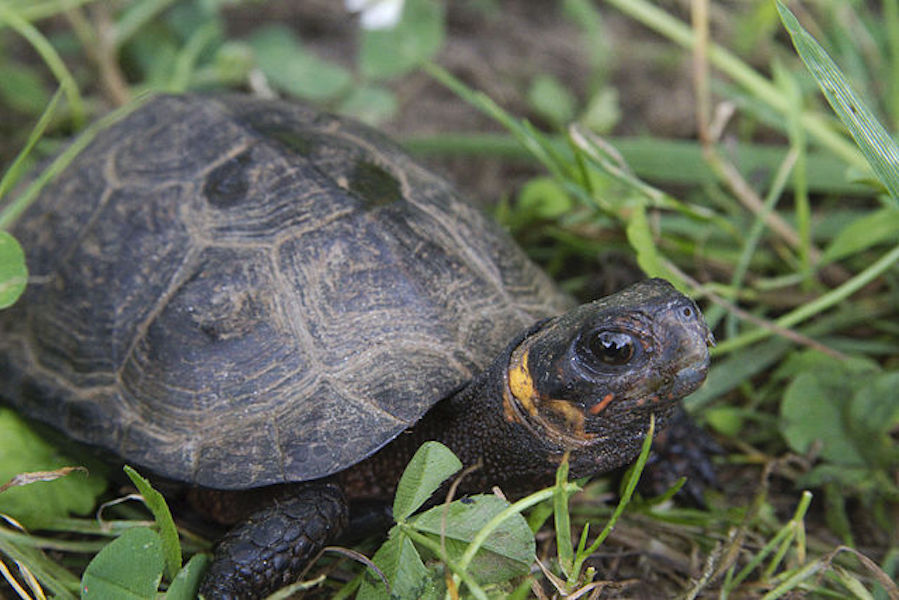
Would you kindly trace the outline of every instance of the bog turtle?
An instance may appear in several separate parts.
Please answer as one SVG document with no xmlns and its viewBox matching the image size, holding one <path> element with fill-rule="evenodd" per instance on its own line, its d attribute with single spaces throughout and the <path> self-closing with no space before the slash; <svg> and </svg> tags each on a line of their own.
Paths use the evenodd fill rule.
<svg viewBox="0 0 899 600">
<path fill-rule="evenodd" d="M 419 443 L 433 438 L 446 444 L 467 464 L 482 463 L 464 482 L 470 488 L 498 485 L 512 493 L 548 482 L 566 451 L 575 477 L 608 471 L 635 457 L 652 413 L 664 420 L 680 398 L 699 387 L 707 372 L 709 332 L 695 304 L 663 280 L 648 280 L 586 305 L 574 306 L 497 225 L 467 203 L 443 180 L 416 164 L 393 143 L 363 125 L 290 103 L 239 96 L 157 96 L 97 135 L 15 224 L 13 232 L 27 250 L 30 284 L 19 304 L 0 314 L 0 377 L 3 399 L 23 413 L 156 475 L 203 490 L 266 490 L 253 496 L 255 508 L 221 540 L 203 588 L 207 598 L 256 598 L 289 581 L 348 523 L 348 500 L 389 497 L 403 466 Z"/>
</svg>

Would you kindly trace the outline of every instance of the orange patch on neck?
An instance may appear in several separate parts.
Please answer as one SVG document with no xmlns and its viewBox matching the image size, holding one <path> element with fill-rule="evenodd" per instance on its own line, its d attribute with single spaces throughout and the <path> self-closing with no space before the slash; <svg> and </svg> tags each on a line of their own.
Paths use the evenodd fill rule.
<svg viewBox="0 0 899 600">
<path fill-rule="evenodd" d="M 607 407 L 610 402 L 614 399 L 614 394 L 608 392 L 602 399 L 589 409 L 589 412 L 594 415 L 598 414 Z"/>
</svg>

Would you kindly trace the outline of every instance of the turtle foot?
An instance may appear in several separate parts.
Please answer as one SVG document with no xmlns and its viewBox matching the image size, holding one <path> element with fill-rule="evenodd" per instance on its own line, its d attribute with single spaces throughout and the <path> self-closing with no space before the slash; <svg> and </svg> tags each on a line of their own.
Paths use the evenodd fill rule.
<svg viewBox="0 0 899 600">
<path fill-rule="evenodd" d="M 698 426 L 680 405 L 669 418 L 666 428 L 654 438 L 652 450 L 640 480 L 638 489 L 645 495 L 660 495 L 673 485 L 682 477 L 686 477 L 686 481 L 676 497 L 696 506 L 705 508 L 704 491 L 708 488 L 718 487 L 718 481 L 712 457 L 723 453 L 720 446 L 709 433 Z"/>
<path fill-rule="evenodd" d="M 207 600 L 257 599 L 297 580 L 310 561 L 345 528 L 347 521 L 347 503 L 340 488 L 333 484 L 309 484 L 301 487 L 291 495 L 282 497 L 251 515 L 246 521 L 236 526 L 225 535 L 216 548 L 213 561 L 201 587 L 200 594 Z"/>
</svg>

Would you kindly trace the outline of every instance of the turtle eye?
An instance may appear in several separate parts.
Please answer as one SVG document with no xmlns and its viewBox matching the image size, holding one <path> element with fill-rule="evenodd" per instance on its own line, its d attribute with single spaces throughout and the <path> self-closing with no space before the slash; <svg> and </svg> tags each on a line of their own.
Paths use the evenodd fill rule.
<svg viewBox="0 0 899 600">
<path fill-rule="evenodd" d="M 611 331 L 600 331 L 592 335 L 588 343 L 589 350 L 598 361 L 609 365 L 618 366 L 626 364 L 635 355 L 636 344 L 634 338 L 627 333 Z"/>
</svg>

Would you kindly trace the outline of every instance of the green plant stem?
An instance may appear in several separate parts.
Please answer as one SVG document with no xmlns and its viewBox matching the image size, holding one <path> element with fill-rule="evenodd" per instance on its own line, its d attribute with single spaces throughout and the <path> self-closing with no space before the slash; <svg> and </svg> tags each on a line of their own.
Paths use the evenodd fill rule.
<svg viewBox="0 0 899 600">
<path fill-rule="evenodd" d="M 17 7 L 18 14 L 25 20 L 31 22 L 58 15 L 65 11 L 85 5 L 95 1 L 96 0 L 49 0 L 45 1 L 33 0 L 29 6 L 25 7 Z M 2 23 L 0 23 L 0 29 L 2 29 Z"/>
<path fill-rule="evenodd" d="M 188 89 L 193 71 L 200 54 L 216 37 L 220 31 L 217 23 L 208 23 L 195 31 L 177 56 L 174 67 L 174 72 L 168 84 L 169 91 L 176 93 L 183 93 Z"/>
<path fill-rule="evenodd" d="M 54 94 L 49 104 L 45 108 L 38 121 L 32 130 L 26 143 L 13 162 L 0 180 L 0 201 L 20 178 L 22 166 L 34 147 L 41 138 L 52 120 L 61 95 L 61 89 Z"/>
<path fill-rule="evenodd" d="M 750 262 L 757 249 L 765 228 L 765 218 L 767 214 L 773 211 L 785 187 L 796 161 L 798 155 L 796 149 L 792 149 L 782 163 L 776 174 L 765 198 L 762 211 L 756 214 L 748 236 L 737 262 L 731 279 L 730 286 L 738 295 L 743 285 L 743 280 L 749 268 Z M 729 312 L 726 324 L 727 337 L 732 337 L 736 335 L 736 316 Z M 718 321 L 721 308 L 716 305 L 707 318 L 710 327 L 714 328 L 714 324 Z"/>
<path fill-rule="evenodd" d="M 143 0 L 143 1 L 132 4 L 124 13 L 116 24 L 115 33 L 114 45 L 118 48 L 128 41 L 134 34 L 155 18 L 177 0 Z"/>
<path fill-rule="evenodd" d="M 479 549 L 496 528 L 506 519 L 516 513 L 520 513 L 529 508 L 555 495 L 555 488 L 548 488 L 530 495 L 514 503 L 499 513 L 480 530 L 466 550 L 460 561 L 461 565 L 467 567 Z M 565 484 L 565 492 L 570 494 L 580 490 L 579 486 L 570 482 Z"/>
<path fill-rule="evenodd" d="M 699 142 L 688 140 L 676 140 L 638 136 L 634 137 L 602 137 L 606 142 L 620 153 L 635 175 L 650 181 L 662 181 L 690 185 L 717 182 L 717 176 L 706 163 Z M 414 154 L 445 156 L 492 156 L 511 161 L 534 162 L 534 157 L 512 135 L 501 133 L 487 133 L 473 132 L 430 134 L 403 138 L 403 145 Z M 810 149 L 807 156 L 808 188 L 810 192 L 824 192 L 830 194 L 872 195 L 872 188 L 846 180 L 844 163 L 828 153 Z M 787 152 L 782 146 L 742 143 L 728 151 L 742 172 L 777 171 Z M 558 135 L 546 136 L 561 153 L 567 141 Z M 786 188 L 791 188 L 793 182 L 788 180 Z"/>
<path fill-rule="evenodd" d="M 730 579 L 728 591 L 731 591 L 751 574 L 775 548 L 782 548 L 784 543 L 788 545 L 796 537 L 797 525 L 801 525 L 812 499 L 812 493 L 804 491 L 791 520 L 782 527 L 763 548 L 759 550 L 737 575 Z"/>
<path fill-rule="evenodd" d="M 0 2 L 0 23 L 5 22 L 20 35 L 28 41 L 40 56 L 57 79 L 68 100 L 73 120 L 78 128 L 83 123 L 85 110 L 81 96 L 74 78 L 56 51 L 43 34 L 17 12 L 12 10 L 5 2 Z"/>
<path fill-rule="evenodd" d="M 792 311 L 774 321 L 776 325 L 784 329 L 792 327 L 808 318 L 826 310 L 838 304 L 878 277 L 899 260 L 899 246 L 896 246 L 869 267 L 840 286 L 821 296 L 815 300 Z M 736 337 L 721 342 L 712 351 L 714 355 L 720 355 L 741 348 L 770 336 L 773 332 L 767 329 L 757 328 Z"/>
<path fill-rule="evenodd" d="M 0 527 L 0 540 L 6 540 L 24 547 L 30 547 L 64 552 L 81 553 L 96 553 L 110 541 L 106 539 L 94 541 L 78 541 L 35 536 L 35 535 L 13 531 L 4 527 Z"/>
<path fill-rule="evenodd" d="M 773 589 L 760 598 L 763 600 L 775 600 L 784 597 L 785 593 L 795 588 L 804 581 L 814 576 L 828 566 L 823 560 L 817 560 L 808 564 L 796 571 Z"/>
<path fill-rule="evenodd" d="M 573 585 L 577 580 L 585 560 L 596 551 L 609 535 L 631 499 L 648 458 L 655 432 L 655 415 L 651 415 L 649 426 L 638 457 L 633 466 L 629 469 L 624 489 L 616 507 L 603 529 L 591 545 L 585 550 L 579 546 L 579 551 L 575 559 L 572 571 L 573 575 L 569 576 L 568 584 Z"/>
<path fill-rule="evenodd" d="M 553 499 L 554 526 L 556 535 L 556 543 L 559 563 L 564 573 L 570 578 L 572 574 L 572 569 L 574 562 L 574 554 L 572 549 L 570 515 L 568 507 L 569 497 L 566 486 L 569 471 L 567 456 L 556 471 L 555 492 Z"/>
<path fill-rule="evenodd" d="M 786 97 L 790 100 L 790 107 L 787 114 L 787 128 L 791 151 L 796 153 L 796 164 L 793 172 L 794 194 L 794 211 L 798 237 L 798 247 L 805 287 L 810 290 L 813 281 L 812 256 L 816 254 L 811 237 L 811 207 L 808 195 L 806 163 L 807 153 L 807 146 L 805 132 L 802 126 L 801 119 L 802 94 L 798 84 L 794 78 L 782 70 L 781 78 Z"/>
<path fill-rule="evenodd" d="M 558 151 L 550 142 L 548 137 L 538 132 L 527 123 L 515 118 L 503 109 L 487 95 L 481 92 L 471 90 L 463 82 L 441 67 L 431 62 L 422 65 L 423 70 L 440 83 L 508 129 L 531 154 L 560 181 L 565 181 L 564 173 L 568 164 L 560 155 Z"/>
<path fill-rule="evenodd" d="M 458 562 L 458 566 L 462 569 L 467 568 L 478 551 L 497 527 L 506 519 L 554 496 L 557 492 L 555 486 L 534 493 L 510 505 L 491 519 L 475 536 Z M 575 484 L 568 482 L 564 485 L 566 493 L 573 493 L 581 488 Z"/>
<path fill-rule="evenodd" d="M 71 162 L 93 139 L 99 132 L 138 107 L 150 97 L 146 96 L 116 110 L 106 115 L 85 128 L 64 151 L 57 156 L 13 202 L 0 211 L 0 230 L 8 228 L 34 200 L 46 184 L 51 181 L 68 166 Z"/>
<path fill-rule="evenodd" d="M 789 100 L 770 82 L 734 55 L 717 44 L 708 44 L 708 56 L 711 63 L 759 99 L 783 115 L 787 115 L 790 109 Z M 692 49 L 696 43 L 695 35 L 690 27 L 645 0 L 606 0 L 609 4 L 648 27 L 686 48 Z M 831 128 L 828 120 L 815 113 L 803 112 L 800 119 L 807 132 L 821 144 L 845 160 L 849 164 L 867 172 L 869 168 L 868 163 L 854 145 L 842 135 Z"/>
<path fill-rule="evenodd" d="M 427 548 L 444 562 L 454 574 L 453 578 L 457 586 L 461 580 L 467 585 L 471 593 L 479 600 L 488 600 L 488 597 L 481 587 L 470 577 L 466 571 L 467 564 L 463 566 L 461 560 L 457 562 L 452 561 L 441 544 L 414 529 L 414 527 L 406 523 L 399 523 L 398 525 L 403 533 L 407 535 L 415 542 Z"/>
</svg>

